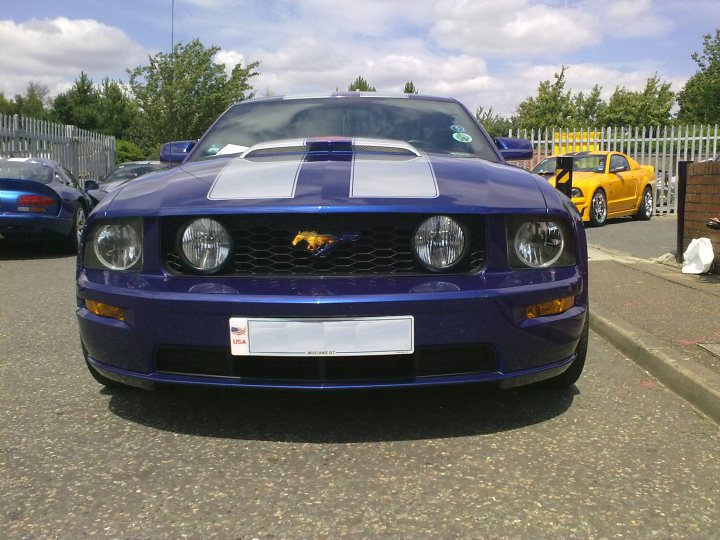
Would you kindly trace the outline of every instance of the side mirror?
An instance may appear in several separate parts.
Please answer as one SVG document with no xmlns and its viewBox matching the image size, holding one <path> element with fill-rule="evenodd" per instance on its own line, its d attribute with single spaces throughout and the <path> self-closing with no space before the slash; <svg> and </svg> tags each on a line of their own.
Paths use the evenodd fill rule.
<svg viewBox="0 0 720 540">
<path fill-rule="evenodd" d="M 163 144 L 160 153 L 160 160 L 165 163 L 178 164 L 184 161 L 190 151 L 197 142 L 193 140 L 189 140 L 187 141 L 175 141 Z"/>
<path fill-rule="evenodd" d="M 503 137 L 498 137 L 494 139 L 494 141 L 502 156 L 507 160 L 528 160 L 533 158 L 533 149 L 531 141 L 526 139 L 522 139 Z"/>
<path fill-rule="evenodd" d="M 99 190 L 99 185 L 98 181 L 92 180 L 85 180 L 83 185 L 83 189 L 86 191 L 95 190 Z"/>
</svg>

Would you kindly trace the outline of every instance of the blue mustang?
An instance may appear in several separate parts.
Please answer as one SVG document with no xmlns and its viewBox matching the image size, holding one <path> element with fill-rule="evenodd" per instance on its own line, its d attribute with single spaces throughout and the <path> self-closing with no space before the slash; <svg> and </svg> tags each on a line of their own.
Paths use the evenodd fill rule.
<svg viewBox="0 0 720 540">
<path fill-rule="evenodd" d="M 91 374 L 104 385 L 126 384 L 150 389 L 159 383 L 298 388 L 355 388 L 491 382 L 507 387 L 544 380 L 555 386 L 573 385 L 583 370 L 588 340 L 588 268 L 584 229 L 572 202 L 542 179 L 504 161 L 531 157 L 530 142 L 491 138 L 457 100 L 412 95 L 397 97 L 352 93 L 321 97 L 257 99 L 241 102 L 228 109 L 197 143 L 182 144 L 187 154 L 181 166 L 140 178 L 110 193 L 88 219 L 77 274 L 77 312 L 84 355 Z"/>
<path fill-rule="evenodd" d="M 94 205 L 94 200 L 84 192 L 71 172 L 55 161 L 39 158 L 0 158 L 0 239 L 20 240 L 33 239 L 59 239 L 70 252 L 77 253 L 80 239 L 87 217 Z"/>
</svg>

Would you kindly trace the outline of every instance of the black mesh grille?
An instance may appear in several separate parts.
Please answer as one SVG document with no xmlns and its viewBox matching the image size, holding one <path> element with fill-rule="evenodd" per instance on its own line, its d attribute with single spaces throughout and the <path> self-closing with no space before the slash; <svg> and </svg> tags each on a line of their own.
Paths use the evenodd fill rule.
<svg viewBox="0 0 720 540">
<path fill-rule="evenodd" d="M 230 262 L 216 275 L 254 275 L 258 276 L 307 275 L 409 275 L 430 273 L 414 257 L 411 246 L 411 239 L 417 225 L 429 216 L 413 214 L 325 214 L 321 215 L 291 214 L 212 216 L 227 227 L 233 237 L 233 251 Z M 470 247 L 461 264 L 453 268 L 450 273 L 471 273 L 479 271 L 484 265 L 486 256 L 484 219 L 480 216 L 454 216 L 466 226 Z M 184 263 L 178 252 L 177 234 L 189 220 L 186 216 L 163 219 L 163 257 L 168 270 L 177 274 L 193 274 L 192 270 Z M 291 244 L 299 231 L 314 231 L 321 234 L 344 235 L 358 235 L 356 240 L 337 244 L 326 256 L 316 256 L 306 250 L 304 241 L 295 246 Z"/>
<path fill-rule="evenodd" d="M 420 377 L 484 373 L 498 371 L 492 347 L 481 345 L 470 345 L 461 347 L 421 348 L 411 355 L 394 355 L 334 357 L 314 356 L 294 357 L 250 356 L 240 357 L 231 355 L 227 349 L 163 347 L 156 351 L 156 372 L 190 375 L 240 378 L 247 382 L 268 382 L 272 381 L 299 382 L 355 382 L 372 381 L 377 382 L 412 381 Z"/>
</svg>

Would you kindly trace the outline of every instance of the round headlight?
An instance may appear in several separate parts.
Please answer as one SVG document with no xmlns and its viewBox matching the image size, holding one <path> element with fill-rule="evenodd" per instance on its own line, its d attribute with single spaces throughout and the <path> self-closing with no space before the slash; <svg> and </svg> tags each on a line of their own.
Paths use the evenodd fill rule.
<svg viewBox="0 0 720 540">
<path fill-rule="evenodd" d="M 194 269 L 203 272 L 212 272 L 218 270 L 226 261 L 230 253 L 232 243 L 230 235 L 223 225 L 217 221 L 207 218 L 202 218 L 195 220 L 188 224 L 181 235 L 180 242 L 181 251 L 186 262 Z"/>
<path fill-rule="evenodd" d="M 461 259 L 465 251 L 466 243 L 466 236 L 462 226 L 455 220 L 447 216 L 433 216 L 424 221 L 417 227 L 413 239 L 413 248 L 420 261 L 429 269 L 433 271 L 440 271 L 448 269 L 457 264 Z"/>
<path fill-rule="evenodd" d="M 111 270 L 126 270 L 134 266 L 141 259 L 142 247 L 141 236 L 132 224 L 124 223 L 100 225 L 95 234 L 93 242 L 95 255 L 100 263 Z"/>
<path fill-rule="evenodd" d="M 515 252 L 520 261 L 525 265 L 536 268 L 547 267 L 556 262 L 563 253 L 564 245 L 564 236 L 561 228 L 555 222 L 534 221 L 523 223 L 518 229 L 514 239 Z"/>
</svg>

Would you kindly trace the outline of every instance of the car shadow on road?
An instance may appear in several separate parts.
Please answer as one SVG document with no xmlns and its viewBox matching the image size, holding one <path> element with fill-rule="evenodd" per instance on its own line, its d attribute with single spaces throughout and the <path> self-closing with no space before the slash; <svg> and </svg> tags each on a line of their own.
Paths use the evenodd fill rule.
<svg viewBox="0 0 720 540">
<path fill-rule="evenodd" d="M 0 240 L 0 261 L 5 260 L 30 260 L 53 259 L 75 257 L 76 255 L 70 253 L 63 246 L 40 241 L 26 242 L 19 242 L 4 240 Z"/>
<path fill-rule="evenodd" d="M 335 392 L 243 391 L 224 389 L 192 388 L 177 388 L 151 393 L 129 389 L 107 390 L 110 411 L 121 418 L 156 429 L 198 436 L 285 442 L 337 443 L 413 440 L 470 436 L 507 431 L 543 422 L 558 416 L 568 409 L 579 392 L 576 387 L 560 390 L 538 387 L 526 387 L 504 391 L 486 386 L 464 385 L 455 387 Z"/>
</svg>

